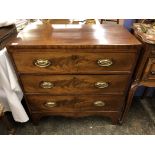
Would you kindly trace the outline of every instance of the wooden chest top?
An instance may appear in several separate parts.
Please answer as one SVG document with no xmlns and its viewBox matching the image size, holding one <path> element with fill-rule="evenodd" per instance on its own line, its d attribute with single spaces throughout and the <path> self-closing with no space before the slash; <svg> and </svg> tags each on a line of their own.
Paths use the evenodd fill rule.
<svg viewBox="0 0 155 155">
<path fill-rule="evenodd" d="M 141 45 L 141 43 L 131 34 L 122 26 L 118 25 L 105 25 L 107 24 L 101 25 L 78 25 L 74 24 L 70 25 L 69 24 L 65 25 L 61 24 L 57 25 L 44 24 L 37 22 L 27 26 L 24 30 L 19 33 L 17 37 L 11 45 L 10 47 L 15 48 L 68 48 L 100 48 L 109 48 L 113 47 L 120 48 L 124 47 L 126 48 L 130 46 L 130 48 Z"/>
<path fill-rule="evenodd" d="M 119 121 L 123 112 L 126 102 L 126 98 L 130 84 L 131 84 L 133 75 L 139 54 L 139 48 L 141 47 L 141 43 L 121 25 L 78 25 L 74 24 L 70 25 L 68 24 L 64 25 L 60 24 L 59 25 L 43 24 L 38 22 L 27 26 L 24 30 L 20 32 L 14 41 L 8 47 L 8 51 L 15 67 L 23 90 L 26 101 L 28 107 L 33 121 L 36 122 L 43 116 L 52 115 L 57 115 L 79 117 L 83 116 L 96 115 L 107 116 L 111 118 L 114 124 Z"/>
</svg>

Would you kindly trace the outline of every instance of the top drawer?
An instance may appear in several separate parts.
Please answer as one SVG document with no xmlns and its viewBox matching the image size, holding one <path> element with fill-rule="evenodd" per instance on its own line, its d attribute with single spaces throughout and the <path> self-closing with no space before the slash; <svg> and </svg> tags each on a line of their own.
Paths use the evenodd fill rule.
<svg viewBox="0 0 155 155">
<path fill-rule="evenodd" d="M 18 72 L 23 73 L 39 73 L 60 74 L 69 74 L 73 73 L 84 74 L 105 74 L 109 73 L 113 74 L 118 73 L 130 73 L 132 69 L 132 67 L 135 62 L 136 56 L 136 52 L 124 52 L 118 51 L 110 52 L 108 51 L 98 52 L 97 53 L 95 49 L 90 51 L 89 52 L 84 49 L 74 50 L 69 50 L 69 51 L 64 49 L 56 50 L 46 50 L 40 49 L 37 51 L 33 51 L 33 49 L 29 49 L 22 51 L 22 48 L 21 51 L 16 52 L 12 52 L 12 55 L 16 65 Z"/>
</svg>

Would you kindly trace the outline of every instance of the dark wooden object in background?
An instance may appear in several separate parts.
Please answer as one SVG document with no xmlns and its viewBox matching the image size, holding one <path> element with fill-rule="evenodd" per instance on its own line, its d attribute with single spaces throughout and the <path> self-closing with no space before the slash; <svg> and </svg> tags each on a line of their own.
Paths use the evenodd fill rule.
<svg viewBox="0 0 155 155">
<path fill-rule="evenodd" d="M 119 24 L 119 19 L 102 19 L 101 18 L 100 23 L 103 24 L 103 22 L 116 22 L 114 23 Z"/>
<path fill-rule="evenodd" d="M 125 117 L 126 114 L 129 109 L 132 102 L 133 94 L 134 96 L 135 92 L 139 86 L 154 87 L 155 87 L 155 44 L 147 43 L 137 34 L 136 30 L 136 28 L 134 33 L 137 38 L 141 41 L 143 46 L 142 46 L 140 58 L 139 59 L 138 64 L 134 77 L 134 81 L 131 86 L 129 91 L 129 95 L 127 101 L 127 106 L 125 110 L 125 112 L 122 118 L 122 122 Z M 145 96 L 145 93 L 144 94 Z"/>
<path fill-rule="evenodd" d="M 10 135 L 15 134 L 15 128 L 14 128 L 12 123 L 11 122 L 7 117 L 7 116 L 4 112 L 4 108 L 0 102 L 0 119 L 1 121 L 5 126 L 8 132 L 8 134 L 12 134 Z"/>
<path fill-rule="evenodd" d="M 53 25 L 47 24 L 35 23 L 28 26 L 25 30 L 20 32 L 17 38 L 8 47 L 8 51 L 9 53 L 19 78 L 30 113 L 31 117 L 34 122 L 38 122 L 41 117 L 51 115 L 58 115 L 76 117 L 80 117 L 92 115 L 96 115 L 110 117 L 114 124 L 121 122 L 122 116 L 127 106 L 126 103 L 126 99 L 128 95 L 128 90 L 133 80 L 133 76 L 139 55 L 141 44 L 137 39 L 124 28 L 119 25 Z"/>
<path fill-rule="evenodd" d="M 0 27 L 0 50 L 4 48 L 5 47 L 7 43 L 11 42 L 13 39 L 17 34 L 16 26 L 14 25 L 9 25 L 11 26 Z"/>
</svg>

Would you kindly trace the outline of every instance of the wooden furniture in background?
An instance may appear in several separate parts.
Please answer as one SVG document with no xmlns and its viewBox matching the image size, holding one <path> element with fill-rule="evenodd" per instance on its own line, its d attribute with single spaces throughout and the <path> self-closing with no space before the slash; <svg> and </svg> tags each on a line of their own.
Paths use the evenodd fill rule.
<svg viewBox="0 0 155 155">
<path fill-rule="evenodd" d="M 48 24 L 71 24 L 71 20 L 69 19 L 41 19 L 43 23 Z"/>
<path fill-rule="evenodd" d="M 58 115 L 76 117 L 80 117 L 94 115 L 110 117 L 113 123 L 115 124 L 119 122 L 126 106 L 126 100 L 129 88 L 133 80 L 133 76 L 139 55 L 139 51 L 141 44 L 137 39 L 124 28 L 118 25 L 56 25 L 35 23 L 26 27 L 25 31 L 21 32 L 11 45 L 7 48 L 17 73 L 33 122 L 38 122 L 41 117 L 51 115 Z"/>
<path fill-rule="evenodd" d="M 17 34 L 16 26 L 14 25 L 8 25 L 10 26 L 0 27 L 0 50 L 4 48 L 5 47 L 7 43 L 11 42 L 11 41 Z"/>
<path fill-rule="evenodd" d="M 45 24 L 81 24 L 79 23 L 86 24 L 99 24 L 99 20 L 95 19 L 82 19 L 84 20 L 76 19 L 39 19 Z"/>
<path fill-rule="evenodd" d="M 100 19 L 100 23 L 103 24 L 104 21 L 105 23 L 108 22 L 113 22 L 117 24 L 119 24 L 119 19 Z"/>
<path fill-rule="evenodd" d="M 134 80 L 130 88 L 128 97 L 127 102 L 127 106 L 124 113 L 122 122 L 126 114 L 129 109 L 132 102 L 132 99 L 135 93 L 135 92 L 139 86 L 154 87 L 155 87 L 155 39 L 153 42 L 152 38 L 154 37 L 148 37 L 148 39 L 150 38 L 151 40 L 147 40 L 147 37 L 145 33 L 140 32 L 136 25 L 135 23 L 134 34 L 140 41 L 141 41 L 143 46 L 142 45 L 141 53 L 140 57 L 138 61 L 138 65 L 136 71 L 134 75 Z M 145 90 L 145 92 L 144 95 L 146 92 Z"/>
</svg>

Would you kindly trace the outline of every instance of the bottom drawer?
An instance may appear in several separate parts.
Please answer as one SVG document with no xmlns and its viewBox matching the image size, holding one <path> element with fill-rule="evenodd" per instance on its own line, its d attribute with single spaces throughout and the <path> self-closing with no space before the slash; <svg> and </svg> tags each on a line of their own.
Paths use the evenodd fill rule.
<svg viewBox="0 0 155 155">
<path fill-rule="evenodd" d="M 32 111 L 53 112 L 65 112 L 92 111 L 120 111 L 123 105 L 124 101 L 124 97 L 119 95 L 93 95 L 89 96 L 85 95 L 75 96 L 60 96 L 42 95 L 27 95 L 27 98 L 29 107 Z"/>
</svg>

